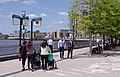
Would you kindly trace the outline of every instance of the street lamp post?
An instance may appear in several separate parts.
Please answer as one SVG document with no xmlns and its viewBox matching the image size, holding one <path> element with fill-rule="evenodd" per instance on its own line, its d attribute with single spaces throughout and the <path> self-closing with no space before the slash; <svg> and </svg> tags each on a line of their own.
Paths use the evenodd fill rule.
<svg viewBox="0 0 120 77">
<path fill-rule="evenodd" d="M 72 19 L 70 21 L 72 28 L 72 30 L 73 34 L 72 32 L 73 40 L 73 44 L 75 41 L 75 31 L 76 19 L 74 16 L 75 14 L 72 8 L 71 13 Z M 74 44 L 74 46 L 75 46 L 75 45 Z M 73 46 L 73 48 L 74 48 L 74 47 Z"/>
<path fill-rule="evenodd" d="M 21 42 L 22 30 L 22 19 L 20 17 L 20 26 L 19 37 L 19 45 L 21 48 Z"/>
<path fill-rule="evenodd" d="M 76 39 L 78 37 L 77 26 L 77 18 L 75 18 L 75 28 L 76 26 L 75 31 L 76 29 L 75 34 Z"/>
<path fill-rule="evenodd" d="M 75 39 L 75 26 L 74 19 L 72 23 L 73 31 L 73 43 Z"/>
<path fill-rule="evenodd" d="M 75 37 L 75 26 L 74 19 L 70 21 L 72 28 L 72 32 L 73 44 L 75 40 L 75 39 L 74 35 Z"/>
<path fill-rule="evenodd" d="M 31 41 L 33 41 L 33 21 L 31 21 Z"/>
<path fill-rule="evenodd" d="M 22 28 L 23 36 L 23 40 L 25 40 L 25 33 L 26 31 L 25 26 L 28 25 L 28 19 L 30 18 L 26 19 L 27 18 L 26 13 L 26 11 L 22 11 Z"/>
<path fill-rule="evenodd" d="M 33 25 L 40 26 L 41 26 L 41 24 L 42 18 L 40 17 L 36 18 L 33 18 L 31 21 L 31 41 L 33 41 Z"/>
<path fill-rule="evenodd" d="M 26 16 L 26 11 L 22 11 L 22 16 L 17 15 L 13 14 L 12 15 L 13 25 L 20 25 L 19 28 L 19 45 L 21 48 L 21 42 L 22 38 L 21 40 L 22 32 L 22 26 L 25 25 L 23 26 L 27 25 L 28 25 L 29 18 L 30 17 Z M 25 27 L 23 27 L 23 28 L 24 28 Z"/>
<path fill-rule="evenodd" d="M 27 30 L 27 28 L 26 30 L 24 25 L 22 30 L 23 36 L 23 40 L 26 40 L 26 38 L 25 34 Z"/>
</svg>

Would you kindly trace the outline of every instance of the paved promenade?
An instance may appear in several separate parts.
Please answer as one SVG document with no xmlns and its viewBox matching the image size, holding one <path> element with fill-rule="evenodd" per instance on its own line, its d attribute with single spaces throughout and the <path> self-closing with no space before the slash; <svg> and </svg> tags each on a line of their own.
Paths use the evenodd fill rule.
<svg viewBox="0 0 120 77">
<path fill-rule="evenodd" d="M 74 52 L 73 59 L 66 59 L 60 60 L 59 55 L 59 53 L 54 53 L 54 57 L 57 61 L 58 69 L 49 70 L 45 72 L 44 71 L 40 69 L 33 72 L 31 71 L 25 70 L 27 71 L 21 71 L 21 62 L 17 59 L 6 61 L 0 62 L 0 77 L 120 77 L 120 54 L 119 56 L 120 51 L 115 52 L 113 51 L 104 51 L 104 53 L 103 54 L 95 55 L 91 55 L 93 56 L 88 55 L 89 49 L 87 46 L 86 48 L 74 49 Z M 65 57 L 67 57 L 67 53 L 65 53 Z M 27 69 L 27 66 L 26 67 Z"/>
</svg>

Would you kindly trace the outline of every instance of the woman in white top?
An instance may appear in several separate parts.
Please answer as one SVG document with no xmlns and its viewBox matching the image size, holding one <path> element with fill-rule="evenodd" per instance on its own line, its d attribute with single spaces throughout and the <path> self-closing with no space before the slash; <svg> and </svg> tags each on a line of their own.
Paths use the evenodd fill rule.
<svg viewBox="0 0 120 77">
<path fill-rule="evenodd" d="M 51 52 L 50 47 L 49 49 L 48 45 L 46 41 L 43 41 L 41 44 L 41 56 L 42 64 L 42 68 L 43 70 L 47 70 L 48 57 L 48 56 Z"/>
</svg>

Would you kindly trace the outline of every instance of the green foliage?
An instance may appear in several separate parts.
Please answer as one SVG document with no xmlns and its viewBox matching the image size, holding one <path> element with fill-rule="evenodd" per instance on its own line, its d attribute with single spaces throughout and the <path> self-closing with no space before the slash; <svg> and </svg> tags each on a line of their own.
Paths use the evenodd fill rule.
<svg viewBox="0 0 120 77">
<path fill-rule="evenodd" d="M 120 1 L 118 0 L 73 0 L 71 3 L 71 7 L 69 9 L 69 13 L 68 17 L 70 21 L 74 20 L 74 18 L 75 18 L 79 19 L 77 23 L 79 25 L 78 28 L 78 29 L 83 30 L 88 33 L 101 34 L 99 35 L 114 36 L 112 37 L 116 36 L 120 36 L 120 21 L 119 23 L 120 19 Z M 81 7 L 84 5 L 86 4 L 89 6 L 87 7 L 83 7 L 85 8 Z"/>
</svg>

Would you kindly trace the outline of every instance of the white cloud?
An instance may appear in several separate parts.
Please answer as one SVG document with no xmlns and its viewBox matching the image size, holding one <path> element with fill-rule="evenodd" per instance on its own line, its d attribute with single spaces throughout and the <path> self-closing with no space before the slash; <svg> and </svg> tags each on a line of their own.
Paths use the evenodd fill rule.
<svg viewBox="0 0 120 77">
<path fill-rule="evenodd" d="M 61 24 L 65 23 L 62 21 L 57 22 L 60 24 Z"/>
<path fill-rule="evenodd" d="M 48 16 L 44 13 L 39 14 L 41 15 L 31 14 L 27 15 L 31 18 L 40 17 L 44 17 Z"/>
<path fill-rule="evenodd" d="M 58 21 L 60 22 L 53 22 L 53 24 L 64 24 L 64 22 L 62 21 Z"/>
<path fill-rule="evenodd" d="M 14 12 L 11 12 L 10 15 L 15 14 Z"/>
<path fill-rule="evenodd" d="M 35 4 L 38 3 L 34 0 L 25 0 L 21 3 L 31 5 L 33 4 Z"/>
<path fill-rule="evenodd" d="M 41 13 L 40 17 L 46 17 L 47 15 L 45 13 Z"/>
<path fill-rule="evenodd" d="M 67 16 L 69 14 L 66 12 L 59 12 L 59 15 Z"/>
<path fill-rule="evenodd" d="M 19 0 L 0 0 L 0 3 L 6 3 L 11 1 L 16 2 Z"/>
<path fill-rule="evenodd" d="M 33 14 L 32 14 L 27 15 L 31 18 L 37 17 L 37 15 Z"/>
</svg>

